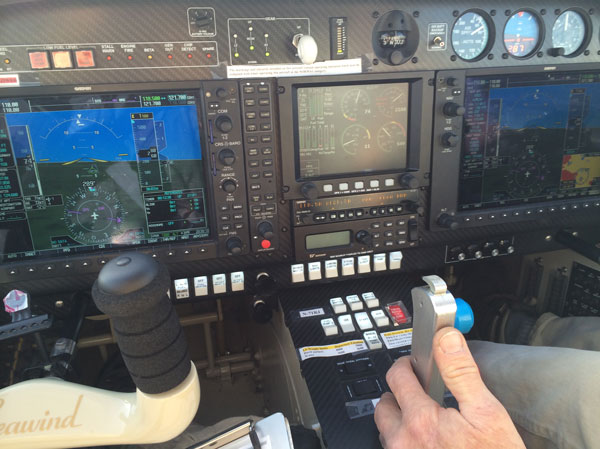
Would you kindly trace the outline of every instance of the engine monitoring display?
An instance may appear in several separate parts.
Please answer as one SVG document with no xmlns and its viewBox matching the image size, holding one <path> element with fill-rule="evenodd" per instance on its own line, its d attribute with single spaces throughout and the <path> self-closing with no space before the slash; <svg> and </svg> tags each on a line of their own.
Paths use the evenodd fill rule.
<svg viewBox="0 0 600 449">
<path fill-rule="evenodd" d="M 575 73 L 544 73 L 473 77 L 467 77 L 459 195 L 459 210 L 468 210 L 547 201 L 558 199 L 600 194 L 600 72 L 579 72 Z"/>
<path fill-rule="evenodd" d="M 391 171 L 405 169 L 407 164 L 409 83 L 387 83 L 385 84 L 365 84 L 334 86 L 300 87 L 296 92 L 296 150 L 300 179 L 313 179 L 331 176 Z"/>
<path fill-rule="evenodd" d="M 0 99 L 0 253 L 7 261 L 33 256 L 75 253 L 118 246 L 205 238 L 209 236 L 205 186 L 195 92 L 105 94 L 6 99 Z"/>
</svg>

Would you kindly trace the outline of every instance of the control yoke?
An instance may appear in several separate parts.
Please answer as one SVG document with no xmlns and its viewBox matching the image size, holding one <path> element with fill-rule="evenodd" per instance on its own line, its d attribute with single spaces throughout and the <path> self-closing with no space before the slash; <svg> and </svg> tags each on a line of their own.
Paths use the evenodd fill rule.
<svg viewBox="0 0 600 449">
<path fill-rule="evenodd" d="M 173 438 L 185 430 L 195 415 L 200 401 L 200 388 L 196 368 L 191 362 L 183 332 L 177 316 L 167 295 L 170 284 L 170 278 L 166 267 L 145 254 L 128 252 L 109 262 L 102 270 L 92 289 L 93 298 L 98 308 L 112 319 L 116 339 L 126 365 L 137 387 L 136 393 L 117 393 L 71 383 L 55 378 L 29 380 L 0 390 L 0 448 L 22 449 L 82 447 L 115 444 L 138 444 L 162 442 Z"/>
</svg>

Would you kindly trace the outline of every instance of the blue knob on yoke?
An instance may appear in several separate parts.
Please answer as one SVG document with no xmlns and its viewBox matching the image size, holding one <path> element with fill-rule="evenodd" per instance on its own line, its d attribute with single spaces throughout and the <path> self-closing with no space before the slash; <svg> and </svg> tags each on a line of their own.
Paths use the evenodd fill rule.
<svg viewBox="0 0 600 449">
<path fill-rule="evenodd" d="M 472 310 L 470 306 L 467 302 L 460 298 L 455 298 L 457 309 L 455 317 L 454 327 L 460 331 L 461 333 L 466 334 L 471 330 L 474 324 L 474 315 Z"/>
</svg>

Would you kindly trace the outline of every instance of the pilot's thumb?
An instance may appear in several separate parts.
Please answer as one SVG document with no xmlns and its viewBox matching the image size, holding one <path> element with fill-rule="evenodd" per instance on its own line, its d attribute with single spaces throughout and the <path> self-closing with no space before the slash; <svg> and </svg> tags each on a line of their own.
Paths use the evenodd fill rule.
<svg viewBox="0 0 600 449">
<path fill-rule="evenodd" d="M 458 401 L 460 409 L 464 411 L 472 405 L 477 406 L 489 399 L 491 394 L 482 381 L 479 370 L 470 352 L 465 339 L 459 331 L 453 328 L 445 328 L 438 331 L 434 337 L 433 344 L 434 357 L 444 382 L 446 386 Z"/>
</svg>

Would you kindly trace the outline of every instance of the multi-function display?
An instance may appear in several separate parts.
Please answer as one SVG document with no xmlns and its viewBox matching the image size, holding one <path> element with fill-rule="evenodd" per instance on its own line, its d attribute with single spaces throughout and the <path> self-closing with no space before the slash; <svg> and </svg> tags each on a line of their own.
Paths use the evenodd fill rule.
<svg viewBox="0 0 600 449">
<path fill-rule="evenodd" d="M 304 87 L 299 87 L 296 92 L 296 151 L 299 169 L 297 174 L 300 179 L 314 179 L 330 176 L 395 171 L 406 168 L 407 160 L 409 87 L 409 83 L 387 83 L 383 84 L 368 84 Z"/>
<path fill-rule="evenodd" d="M 6 259 L 17 259 L 30 256 L 72 253 L 117 246 L 191 239 L 201 239 L 209 236 L 205 185 L 195 92 L 157 92 L 140 94 L 56 96 L 33 98 L 0 99 L 0 254 Z"/>
<path fill-rule="evenodd" d="M 600 72 L 579 72 L 575 73 L 551 73 L 519 74 L 471 77 L 466 80 L 464 127 L 462 143 L 462 158 L 459 193 L 459 210 L 467 210 L 546 201 L 574 197 L 600 195 Z"/>
</svg>

